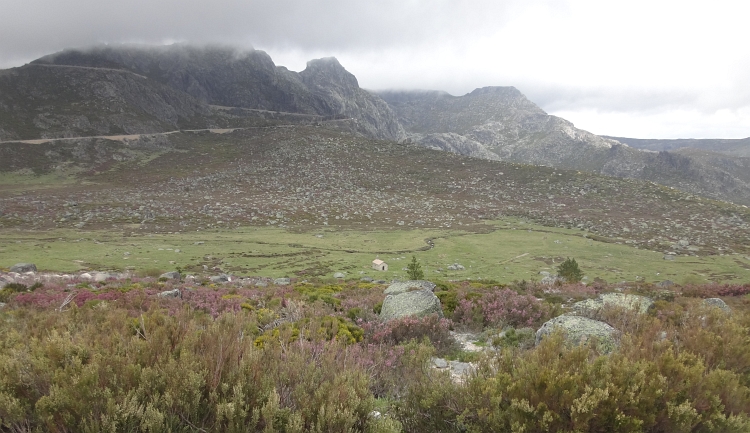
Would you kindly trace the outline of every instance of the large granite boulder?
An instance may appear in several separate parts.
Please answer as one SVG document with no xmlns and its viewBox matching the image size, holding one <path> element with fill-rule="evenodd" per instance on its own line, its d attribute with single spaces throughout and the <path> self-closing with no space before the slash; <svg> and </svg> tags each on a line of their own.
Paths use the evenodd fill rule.
<svg viewBox="0 0 750 433">
<path fill-rule="evenodd" d="M 426 290 L 433 291 L 436 286 L 434 283 L 424 280 L 408 280 L 410 281 L 398 282 L 392 283 L 389 287 L 385 289 L 384 294 L 387 295 L 394 295 L 410 291 L 417 290 Z"/>
<path fill-rule="evenodd" d="M 437 297 L 431 290 L 418 289 L 394 294 L 387 295 L 382 305 L 380 316 L 382 320 L 388 321 L 408 316 L 415 316 L 419 317 L 431 314 L 438 314 L 441 318 L 443 315 L 440 301 Z"/>
<path fill-rule="evenodd" d="M 608 353 L 614 350 L 617 346 L 617 331 L 611 326 L 605 323 L 584 317 L 572 315 L 563 315 L 554 318 L 544 323 L 536 332 L 536 338 L 535 342 L 538 346 L 542 339 L 551 334 L 557 329 L 561 329 L 565 335 L 566 340 L 573 344 L 583 344 L 590 340 L 597 339 L 603 352 Z"/>
<path fill-rule="evenodd" d="M 10 268 L 10 272 L 20 273 L 33 272 L 37 272 L 37 268 L 35 264 L 29 263 L 20 263 L 16 264 Z"/>
<path fill-rule="evenodd" d="M 655 303 L 650 298 L 638 295 L 615 293 L 600 294 L 597 299 L 587 299 L 574 304 L 573 308 L 576 313 L 585 316 L 595 314 L 605 306 L 622 308 L 635 311 L 639 313 L 645 313 Z"/>
</svg>

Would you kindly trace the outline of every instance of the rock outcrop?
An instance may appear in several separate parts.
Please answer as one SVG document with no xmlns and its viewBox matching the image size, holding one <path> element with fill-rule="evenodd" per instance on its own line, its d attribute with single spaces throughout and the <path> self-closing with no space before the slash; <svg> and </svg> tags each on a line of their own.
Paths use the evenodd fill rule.
<svg viewBox="0 0 750 433">
<path fill-rule="evenodd" d="M 563 315 L 554 318 L 544 323 L 536 332 L 536 343 L 537 345 L 547 336 L 559 329 L 564 333 L 566 340 L 574 344 L 582 344 L 594 339 L 598 341 L 599 346 L 603 352 L 612 352 L 617 346 L 617 330 L 611 326 L 605 323 L 584 317 L 572 315 Z"/>
<path fill-rule="evenodd" d="M 572 306 L 576 313 L 585 316 L 594 315 L 606 306 L 610 307 L 621 308 L 635 311 L 642 314 L 648 311 L 654 302 L 650 298 L 638 295 L 615 293 L 605 293 L 594 299 L 587 299 L 583 301 L 577 302 Z"/>
<path fill-rule="evenodd" d="M 381 308 L 380 318 L 385 321 L 396 319 L 408 316 L 414 316 L 419 317 L 431 314 L 438 314 L 441 318 L 443 315 L 440 301 L 432 291 L 426 283 L 430 283 L 426 281 L 411 281 L 406 284 L 393 285 L 386 289 L 386 295 Z"/>
<path fill-rule="evenodd" d="M 14 265 L 10 268 L 10 272 L 22 273 L 31 272 L 37 272 L 37 268 L 35 264 L 29 263 L 19 263 Z"/>
</svg>

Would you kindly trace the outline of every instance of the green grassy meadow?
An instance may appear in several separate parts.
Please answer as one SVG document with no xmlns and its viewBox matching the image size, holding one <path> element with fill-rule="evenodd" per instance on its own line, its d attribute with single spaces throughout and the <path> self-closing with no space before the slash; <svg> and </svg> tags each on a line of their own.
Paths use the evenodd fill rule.
<svg viewBox="0 0 750 433">
<path fill-rule="evenodd" d="M 348 279 L 368 276 L 378 279 L 406 278 L 404 269 L 413 254 L 421 262 L 427 279 L 492 279 L 502 282 L 542 279 L 541 270 L 555 274 L 557 265 L 567 257 L 575 258 L 590 282 L 597 278 L 610 282 L 629 281 L 659 282 L 668 279 L 679 283 L 722 282 L 750 282 L 750 258 L 742 255 L 687 256 L 679 254 L 674 261 L 663 260 L 663 253 L 635 248 L 629 245 L 589 239 L 584 231 L 544 227 L 515 219 L 487 222 L 487 231 L 436 229 L 360 231 L 324 227 L 317 230 L 297 232 L 271 227 L 259 227 L 165 234 L 132 235 L 130 231 L 82 231 L 58 229 L 40 232 L 6 230 L 0 233 L 0 266 L 7 268 L 18 262 L 33 262 L 42 270 L 69 272 L 84 270 L 104 270 L 167 271 L 179 268 L 189 272 L 230 272 L 237 275 L 279 277 L 330 277 L 336 272 L 345 272 Z M 376 257 L 386 261 L 391 269 L 385 272 L 372 271 L 370 264 Z M 453 263 L 462 264 L 466 270 L 453 271 L 446 269 Z M 430 248 L 426 240 L 432 240 L 435 248 Z"/>
</svg>

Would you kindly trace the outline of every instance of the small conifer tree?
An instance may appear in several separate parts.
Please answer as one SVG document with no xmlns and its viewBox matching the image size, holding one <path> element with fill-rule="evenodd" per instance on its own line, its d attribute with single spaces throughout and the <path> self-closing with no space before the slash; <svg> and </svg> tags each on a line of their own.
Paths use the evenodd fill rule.
<svg viewBox="0 0 750 433">
<path fill-rule="evenodd" d="M 580 282 L 583 277 L 583 273 L 580 269 L 575 259 L 568 258 L 558 266 L 558 276 L 564 279 L 568 282 L 575 283 Z"/>
<path fill-rule="evenodd" d="M 415 256 L 412 256 L 412 260 L 407 266 L 407 275 L 410 280 L 420 280 L 424 279 L 424 273 L 419 262 L 417 260 Z"/>
</svg>

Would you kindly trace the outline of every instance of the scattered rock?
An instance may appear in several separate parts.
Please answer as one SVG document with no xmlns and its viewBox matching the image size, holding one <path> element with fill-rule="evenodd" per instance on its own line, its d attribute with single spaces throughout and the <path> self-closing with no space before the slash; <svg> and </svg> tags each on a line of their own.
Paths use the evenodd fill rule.
<svg viewBox="0 0 750 433">
<path fill-rule="evenodd" d="M 689 241 L 685 239 L 682 239 L 678 241 L 678 245 L 681 247 L 687 247 L 690 245 Z"/>
<path fill-rule="evenodd" d="M 571 315 L 562 315 L 554 318 L 546 322 L 537 330 L 536 335 L 535 344 L 539 344 L 543 338 L 551 334 L 557 329 L 562 329 L 566 336 L 566 340 L 574 344 L 582 344 L 592 339 L 598 340 L 601 346 L 603 352 L 608 353 L 612 351 L 616 348 L 617 344 L 616 338 L 617 332 L 614 328 L 606 323 L 579 316 Z"/>
<path fill-rule="evenodd" d="M 464 376 L 470 373 L 473 368 L 473 364 L 469 363 L 457 361 L 450 361 L 449 365 L 451 369 L 452 374 L 456 376 Z"/>
<path fill-rule="evenodd" d="M 621 307 L 632 310 L 636 310 L 640 313 L 645 313 L 653 304 L 653 300 L 643 296 L 618 293 L 607 293 L 599 295 L 597 299 L 587 299 L 573 304 L 573 308 L 576 313 L 586 316 L 597 312 L 605 306 Z"/>
<path fill-rule="evenodd" d="M 361 281 L 366 282 L 373 282 L 373 278 L 369 277 L 363 277 L 359 280 Z"/>
<path fill-rule="evenodd" d="M 22 273 L 31 272 L 37 272 L 37 268 L 35 264 L 29 263 L 20 263 L 16 264 L 10 268 L 10 272 Z"/>
<path fill-rule="evenodd" d="M 656 285 L 661 288 L 668 288 L 674 286 L 675 283 L 673 281 L 669 280 L 665 280 L 663 281 L 656 284 Z"/>
<path fill-rule="evenodd" d="M 727 313 L 731 313 L 731 309 L 722 299 L 718 298 L 707 298 L 702 302 L 705 306 L 718 308 Z"/>
<path fill-rule="evenodd" d="M 276 278 L 278 279 L 274 279 L 274 284 L 279 285 L 287 285 L 291 284 L 291 282 L 290 278 Z"/>
<path fill-rule="evenodd" d="M 4 303 L 0 302 L 0 309 L 3 309 L 6 305 L 6 303 Z"/>
<path fill-rule="evenodd" d="M 432 358 L 432 362 L 434 367 L 440 369 L 448 368 L 449 364 L 448 363 L 445 359 L 441 358 Z"/>
<path fill-rule="evenodd" d="M 423 280 L 410 280 L 408 281 L 400 282 L 396 282 L 390 285 L 384 292 L 385 295 L 395 295 L 397 294 L 415 290 L 426 290 L 433 291 L 436 286 L 435 284 L 429 281 Z"/>
<path fill-rule="evenodd" d="M 167 272 L 160 275 L 159 279 L 165 278 L 169 280 L 171 279 L 174 280 L 179 280 L 181 279 L 181 275 L 179 272 L 175 271 L 169 271 L 171 272 Z"/>
<path fill-rule="evenodd" d="M 423 316 L 435 313 L 442 317 L 443 315 L 440 301 L 432 291 L 422 289 L 395 294 L 386 296 L 382 306 L 380 316 L 382 320 L 387 321 L 408 316 Z"/>
<path fill-rule="evenodd" d="M 210 277 L 210 281 L 214 283 L 222 283 L 229 282 L 231 281 L 231 277 L 225 274 L 221 274 L 221 275 L 212 276 Z"/>
<path fill-rule="evenodd" d="M 341 279 L 345 278 L 345 274 L 341 272 L 338 272 L 333 275 L 333 278 Z"/>
<path fill-rule="evenodd" d="M 176 289 L 161 292 L 156 295 L 160 297 L 175 298 L 182 298 L 180 290 L 176 288 Z"/>
<path fill-rule="evenodd" d="M 106 272 L 96 272 L 92 274 L 92 277 L 93 281 L 98 282 L 104 282 L 113 277 L 112 275 Z"/>
<path fill-rule="evenodd" d="M 456 263 L 453 264 L 446 267 L 449 270 L 465 270 L 465 268 L 463 265 Z"/>
<path fill-rule="evenodd" d="M 667 254 L 663 256 L 663 259 L 669 261 L 674 261 L 676 256 Z"/>
</svg>

